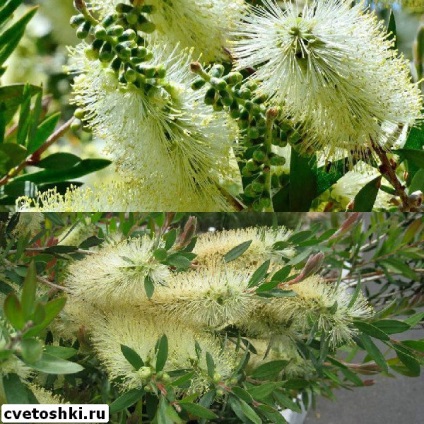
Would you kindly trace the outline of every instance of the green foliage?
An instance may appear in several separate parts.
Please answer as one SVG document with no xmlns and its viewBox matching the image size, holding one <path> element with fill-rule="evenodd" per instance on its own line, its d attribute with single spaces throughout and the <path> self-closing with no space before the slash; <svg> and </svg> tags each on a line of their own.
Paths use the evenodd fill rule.
<svg viewBox="0 0 424 424">
<path fill-rule="evenodd" d="M 381 373 L 390 375 L 394 372 L 413 377 L 420 376 L 424 347 L 423 340 L 414 340 L 408 332 L 421 324 L 424 314 L 418 310 L 422 307 L 424 220 L 420 214 L 376 214 L 366 215 L 366 225 L 361 219 L 344 221 L 341 215 L 333 214 L 312 223 L 304 216 L 289 240 L 275 242 L 276 249 L 294 245 L 296 253 L 274 271 L 268 261 L 257 263 L 248 285 L 256 296 L 292 298 L 297 295 L 295 280 L 306 274 L 317 251 L 325 253 L 319 273 L 331 284 L 350 284 L 361 280 L 349 301 L 353 306 L 364 289 L 366 293 L 372 282 L 374 288 L 366 295 L 376 311 L 373 317 L 352 320 L 356 348 L 344 346 L 343 360 L 339 355 L 339 345 L 331 346 L 327 334 L 311 323 L 309 333 L 296 340 L 296 349 L 309 368 L 307 376 L 287 373 L 291 360 L 273 357 L 268 345 L 268 358 L 255 364 L 250 361 L 259 354 L 260 347 L 255 340 L 248 340 L 242 329 L 232 326 L 214 330 L 215 337 L 223 340 L 223 350 L 237 349 L 239 361 L 232 374 L 224 379 L 218 372 L 220 358 L 208 351 L 202 350 L 198 342 L 195 348 L 197 357 L 187 369 L 171 368 L 174 357 L 167 335 L 163 334 L 152 348 L 153 356 L 141 358 L 135 349 L 125 345 L 120 346 L 120 352 L 136 373 L 143 377 L 141 386 L 125 390 L 121 381 L 108 379 L 93 347 L 87 344 L 83 328 L 79 330 L 76 341 L 63 339 L 57 332 L 64 301 L 62 283 L 68 263 L 94 253 L 105 239 L 126 233 L 125 238 L 148 234 L 161 245 L 168 243 L 163 251 L 152 251 L 152 257 L 167 265 L 176 272 L 187 272 L 167 262 L 169 256 L 184 251 L 196 234 L 187 230 L 195 224 L 183 214 L 79 214 L 45 214 L 37 230 L 19 227 L 22 216 L 5 217 L 0 227 L 3 249 L 0 256 L 0 291 L 6 295 L 1 312 L 0 360 L 9 370 L 15 360 L 23 361 L 36 375 L 48 376 L 46 388 L 51 388 L 58 375 L 63 376 L 66 386 L 57 383 L 55 392 L 71 402 L 102 402 L 111 405 L 112 422 L 122 422 L 124 416 L 133 420 L 147 419 L 152 422 L 243 422 L 284 423 L 279 408 L 300 412 L 299 396 L 313 397 L 317 395 L 331 396 L 335 387 L 350 388 L 364 386 L 362 375 Z M 35 403 L 36 399 L 25 377 L 14 372 L 7 372 L 0 385 L 7 395 L 3 402 Z M 199 363 L 205 363 L 204 379 L 207 383 L 202 393 L 190 388 L 197 377 Z M 248 250 L 240 245 L 233 248 L 232 261 L 240 260 Z M 333 304 L 326 313 L 334 315 L 341 306 Z M 401 258 L 406 267 L 394 266 L 394 258 Z M 199 215 L 200 226 L 209 219 L 209 215 Z M 348 274 L 339 275 L 349 262 Z M 189 264 L 197 264 L 194 255 Z M 78 229 L 81 224 L 85 230 L 80 233 Z M 74 238 L 74 232 L 79 233 L 79 239 Z M 65 244 L 56 245 L 62 238 Z"/>
</svg>

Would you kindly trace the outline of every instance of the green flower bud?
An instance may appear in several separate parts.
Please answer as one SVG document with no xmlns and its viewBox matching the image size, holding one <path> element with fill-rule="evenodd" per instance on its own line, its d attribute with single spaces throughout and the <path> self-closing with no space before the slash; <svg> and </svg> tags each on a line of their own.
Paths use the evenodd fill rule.
<svg viewBox="0 0 424 424">
<path fill-rule="evenodd" d="M 265 187 L 261 182 L 255 181 L 251 184 L 252 188 L 252 189 L 256 194 L 260 194 L 264 191 Z"/>
<path fill-rule="evenodd" d="M 136 81 L 138 76 L 137 72 L 130 68 L 125 71 L 125 78 L 127 82 L 132 83 Z"/>
<path fill-rule="evenodd" d="M 250 127 L 248 130 L 247 134 L 249 138 L 254 139 L 255 139 L 259 138 L 260 134 L 258 128 L 254 127 Z"/>
<path fill-rule="evenodd" d="M 123 32 L 123 34 L 119 37 L 119 41 L 123 41 L 134 40 L 137 38 L 137 35 L 135 31 L 131 29 L 128 29 Z"/>
<path fill-rule="evenodd" d="M 111 63 L 110 65 L 112 69 L 116 72 L 118 72 L 122 64 L 122 61 L 117 56 Z"/>
<path fill-rule="evenodd" d="M 267 100 L 267 96 L 265 95 L 260 95 L 262 96 L 258 96 L 253 99 L 253 102 L 257 104 L 261 104 L 265 102 Z"/>
<path fill-rule="evenodd" d="M 74 112 L 74 115 L 76 118 L 81 120 L 84 119 L 85 114 L 85 110 L 81 108 L 77 108 Z"/>
<path fill-rule="evenodd" d="M 215 64 L 209 72 L 212 77 L 219 78 L 224 74 L 225 69 L 223 65 L 221 64 Z"/>
<path fill-rule="evenodd" d="M 232 72 L 223 78 L 227 81 L 227 83 L 232 86 L 233 86 L 239 83 L 243 80 L 243 77 L 241 73 L 237 72 Z"/>
<path fill-rule="evenodd" d="M 191 84 L 191 88 L 194 90 L 197 90 L 201 88 L 205 85 L 205 80 L 198 78 Z"/>
<path fill-rule="evenodd" d="M 143 5 L 141 8 L 141 12 L 143 13 L 150 14 L 154 11 L 154 6 L 152 5 Z"/>
<path fill-rule="evenodd" d="M 116 8 L 115 8 L 118 13 L 128 13 L 132 11 L 133 9 L 133 7 L 129 5 L 122 3 L 118 3 L 120 4 L 117 4 Z"/>
<path fill-rule="evenodd" d="M 211 89 L 208 89 L 205 95 L 204 101 L 206 105 L 213 105 L 215 102 L 216 90 L 213 88 L 209 88 Z"/>
<path fill-rule="evenodd" d="M 86 57 L 90 60 L 94 60 L 98 59 L 99 55 L 98 51 L 94 50 L 91 45 L 90 47 L 87 47 L 84 51 Z"/>
<path fill-rule="evenodd" d="M 166 68 L 162 65 L 156 67 L 156 74 L 157 78 L 161 79 L 165 78 L 166 74 Z"/>
<path fill-rule="evenodd" d="M 155 31 L 156 27 L 156 25 L 152 22 L 148 21 L 143 15 L 141 15 L 138 17 L 137 28 L 138 30 L 143 32 L 149 34 Z"/>
<path fill-rule="evenodd" d="M 104 43 L 104 41 L 99 39 L 95 39 L 91 45 L 92 49 L 98 52 L 99 52 Z"/>
<path fill-rule="evenodd" d="M 108 36 L 116 36 L 118 37 L 122 35 L 124 31 L 124 28 L 120 25 L 114 25 L 110 27 L 106 30 Z"/>
<path fill-rule="evenodd" d="M 249 171 L 253 172 L 258 170 L 259 168 L 259 166 L 257 162 L 252 159 L 249 159 L 246 164 L 245 166 Z"/>
<path fill-rule="evenodd" d="M 82 121 L 79 119 L 74 119 L 74 120 L 71 125 L 70 128 L 74 131 L 79 131 L 77 130 L 81 129 L 82 125 Z"/>
<path fill-rule="evenodd" d="M 224 106 L 221 100 L 222 99 L 218 99 L 214 105 L 213 106 L 214 111 L 222 111 Z"/>
<path fill-rule="evenodd" d="M 267 156 L 266 152 L 260 149 L 257 149 L 253 154 L 253 158 L 256 162 L 263 163 L 264 163 L 267 157 Z"/>
<path fill-rule="evenodd" d="M 254 190 L 253 191 L 252 184 L 250 184 L 246 186 L 244 191 L 244 195 L 250 198 L 254 198 L 258 196 Z"/>
<path fill-rule="evenodd" d="M 101 25 L 97 25 L 94 29 L 94 36 L 97 38 L 95 39 L 104 40 L 107 38 L 106 29 Z"/>
<path fill-rule="evenodd" d="M 89 22 L 83 22 L 78 28 L 76 32 L 77 37 L 80 39 L 85 39 L 89 34 L 90 29 L 91 27 L 91 23 Z"/>
<path fill-rule="evenodd" d="M 71 17 L 70 22 L 71 27 L 75 28 L 79 26 L 85 22 L 85 18 L 82 14 L 78 14 Z"/>
<path fill-rule="evenodd" d="M 100 50 L 99 58 L 101 62 L 110 62 L 114 57 L 115 56 L 113 52 L 112 51 L 112 47 L 110 43 L 106 42 L 106 44 L 105 42 Z"/>
<path fill-rule="evenodd" d="M 129 25 L 134 25 L 138 22 L 138 18 L 139 16 L 136 10 L 131 10 L 130 12 L 125 15 L 125 20 L 127 21 Z"/>
<path fill-rule="evenodd" d="M 229 106 L 233 103 L 233 99 L 232 98 L 228 92 L 224 90 L 223 90 L 219 92 L 220 98 L 221 96 L 221 100 L 224 106 Z"/>
<path fill-rule="evenodd" d="M 249 116 L 249 111 L 247 109 L 243 108 L 242 108 L 240 112 L 240 119 L 244 120 L 248 120 L 250 115 Z"/>
<path fill-rule="evenodd" d="M 225 90 L 227 86 L 227 85 L 226 81 L 220 78 L 211 77 L 210 84 L 215 88 L 218 90 Z"/>
<path fill-rule="evenodd" d="M 151 367 L 143 366 L 137 372 L 137 373 L 142 380 L 146 380 L 150 378 L 153 374 L 152 368 Z"/>
<path fill-rule="evenodd" d="M 234 119 L 238 119 L 236 118 L 240 117 L 240 111 L 239 106 L 237 102 L 238 101 L 233 100 L 233 101 L 230 106 L 230 116 Z"/>
<path fill-rule="evenodd" d="M 270 165 L 275 166 L 282 166 L 286 163 L 286 159 L 283 157 L 277 155 L 270 157 Z"/>
<path fill-rule="evenodd" d="M 101 23 L 104 27 L 108 27 L 114 23 L 117 19 L 117 15 L 113 14 L 109 14 L 103 19 Z"/>
<path fill-rule="evenodd" d="M 240 97 L 244 99 L 250 99 L 252 94 L 250 90 L 246 87 L 242 87 L 239 91 Z"/>
</svg>

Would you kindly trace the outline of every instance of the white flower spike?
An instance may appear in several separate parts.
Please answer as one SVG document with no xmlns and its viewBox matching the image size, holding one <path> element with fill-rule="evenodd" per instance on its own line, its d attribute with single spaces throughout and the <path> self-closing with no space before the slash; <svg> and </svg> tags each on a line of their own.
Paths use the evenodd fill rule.
<svg viewBox="0 0 424 424">
<path fill-rule="evenodd" d="M 314 1 L 301 8 L 296 4 L 284 3 L 284 11 L 272 0 L 263 0 L 264 7 L 252 7 L 251 12 L 234 32 L 233 54 L 236 59 L 238 69 L 259 66 L 253 78 L 261 80 L 260 90 L 271 98 L 271 103 L 283 106 L 286 114 L 303 129 L 302 148 L 306 151 L 322 151 L 330 158 L 346 153 L 365 158 L 375 142 L 384 147 L 390 141 L 390 136 L 381 128 L 382 124 L 390 127 L 412 124 L 421 117 L 421 96 L 417 86 L 411 83 L 408 67 L 404 59 L 399 57 L 387 35 L 384 25 L 369 11 L 365 11 L 363 2 L 351 7 L 352 2 L 345 0 L 326 0 Z"/>
</svg>

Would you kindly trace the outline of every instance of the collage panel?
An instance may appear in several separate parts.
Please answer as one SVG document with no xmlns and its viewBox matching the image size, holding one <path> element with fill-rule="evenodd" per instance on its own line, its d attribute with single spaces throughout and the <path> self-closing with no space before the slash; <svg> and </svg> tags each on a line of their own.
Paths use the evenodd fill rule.
<svg viewBox="0 0 424 424">
<path fill-rule="evenodd" d="M 96 407 L 108 406 L 109 421 L 83 421 L 119 423 L 200 423 L 204 422 L 319 423 L 319 410 L 329 421 L 337 408 L 346 408 L 345 423 L 359 420 L 372 398 L 385 399 L 387 413 L 400 408 L 406 400 L 396 389 L 403 384 L 413 407 L 402 411 L 403 417 L 418 417 L 423 347 L 424 217 L 419 213 L 243 213 L 31 213 L 2 214 L 0 225 L 0 328 L 0 404 L 23 404 L 62 405 L 67 408 L 82 405 L 100 414 Z M 324 399 L 342 395 L 343 404 L 334 403 L 332 413 Z M 365 408 L 353 407 L 346 389 L 354 389 L 355 400 Z M 378 420 L 382 411 L 366 411 L 368 419 Z M 390 390 L 384 389 L 388 377 L 397 377 Z"/>
<path fill-rule="evenodd" d="M 273 0 L 172 0 L 1 0 L 0 5 L 0 143 L 0 203 L 18 211 L 65 212 L 69 211 L 290 212 L 394 211 L 413 212 L 421 210 L 424 185 L 424 147 L 422 87 L 424 63 L 424 35 L 421 0 L 388 1 L 312 0 L 279 1 Z"/>
</svg>

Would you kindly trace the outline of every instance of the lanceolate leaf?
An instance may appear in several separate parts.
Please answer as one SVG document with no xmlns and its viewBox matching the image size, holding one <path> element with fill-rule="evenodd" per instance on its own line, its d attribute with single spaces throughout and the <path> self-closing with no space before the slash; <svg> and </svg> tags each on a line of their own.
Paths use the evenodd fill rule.
<svg viewBox="0 0 424 424">
<path fill-rule="evenodd" d="M 358 193 L 354 199 L 352 212 L 368 212 L 372 211 L 375 202 L 380 186 L 382 177 L 379 176 L 366 184 Z"/>
<path fill-rule="evenodd" d="M 236 259 L 242 255 L 250 246 L 252 242 L 252 239 L 248 241 L 244 242 L 237 246 L 232 249 L 224 255 L 224 258 L 225 262 L 230 262 Z"/>
</svg>

